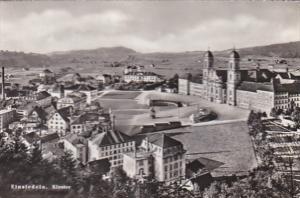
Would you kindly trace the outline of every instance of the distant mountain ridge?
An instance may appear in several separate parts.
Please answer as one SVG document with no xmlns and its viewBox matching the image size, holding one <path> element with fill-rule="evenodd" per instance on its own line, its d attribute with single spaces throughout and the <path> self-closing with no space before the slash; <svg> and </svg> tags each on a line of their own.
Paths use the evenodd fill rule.
<svg viewBox="0 0 300 198">
<path fill-rule="evenodd" d="M 186 65 L 192 66 L 198 64 L 199 59 L 201 59 L 204 51 L 166 53 L 162 52 L 146 53 L 140 53 L 125 47 L 105 47 L 101 48 L 84 50 L 76 50 L 60 52 L 53 52 L 48 54 L 28 53 L 4 51 L 5 50 L 0 51 L 0 64 L 5 66 L 18 67 L 36 67 L 58 65 L 66 65 L 64 64 L 73 65 L 101 65 L 110 64 L 114 62 L 120 62 L 126 64 L 134 63 L 147 64 L 152 64 L 169 65 L 176 64 L 183 67 Z M 238 49 L 238 51 L 242 57 L 247 56 L 259 56 L 289 58 L 300 58 L 300 41 L 284 43 L 263 46 L 251 47 Z M 218 56 L 227 57 L 231 49 L 213 52 Z"/>
<path fill-rule="evenodd" d="M 278 44 L 274 44 L 262 46 L 250 47 L 238 49 L 238 53 L 239 52 L 241 56 L 254 56 L 252 55 L 260 56 L 273 57 L 273 56 L 277 57 L 286 58 L 300 58 L 300 41 L 295 41 L 297 42 L 282 43 Z M 231 49 L 220 52 L 222 53 L 229 53 Z"/>
</svg>

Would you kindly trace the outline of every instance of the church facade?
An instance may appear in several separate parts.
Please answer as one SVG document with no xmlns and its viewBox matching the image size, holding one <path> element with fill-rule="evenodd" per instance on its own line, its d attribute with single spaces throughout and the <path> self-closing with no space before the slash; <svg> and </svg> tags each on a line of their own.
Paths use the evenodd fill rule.
<svg viewBox="0 0 300 198">
<path fill-rule="evenodd" d="M 291 107 L 291 105 L 300 106 L 300 82 L 295 82 L 282 84 L 278 78 L 278 74 L 276 72 L 265 69 L 249 69 L 245 70 L 240 68 L 240 57 L 237 51 L 233 50 L 230 54 L 227 63 L 226 69 L 218 69 L 214 68 L 214 57 L 211 51 L 207 51 L 204 56 L 202 76 L 201 74 L 192 75 L 188 74 L 179 78 L 178 89 L 179 94 L 199 96 L 200 97 L 211 102 L 222 103 L 242 108 L 265 112 L 270 112 L 272 108 L 281 109 L 285 110 Z"/>
</svg>

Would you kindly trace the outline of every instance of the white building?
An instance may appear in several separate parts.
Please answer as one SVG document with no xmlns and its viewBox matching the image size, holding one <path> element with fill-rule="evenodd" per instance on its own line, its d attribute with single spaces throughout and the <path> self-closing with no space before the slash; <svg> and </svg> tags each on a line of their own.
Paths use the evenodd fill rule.
<svg viewBox="0 0 300 198">
<path fill-rule="evenodd" d="M 0 110 L 0 132 L 3 132 L 9 125 L 9 124 L 13 122 L 15 117 L 16 111 L 15 109 L 7 108 L 9 109 L 4 109 Z"/>
<path fill-rule="evenodd" d="M 129 72 L 125 74 L 124 75 L 124 81 L 128 83 L 131 82 L 150 82 L 154 83 L 157 82 L 161 82 L 162 80 L 162 79 L 159 75 L 152 72 L 146 72 L 140 71 L 142 72 Z"/>
<path fill-rule="evenodd" d="M 49 132 L 53 133 L 57 133 L 61 136 L 65 136 L 67 131 L 69 130 L 70 124 L 70 119 L 73 109 L 72 107 L 64 107 L 66 108 L 59 109 L 54 112 L 48 119 L 47 123 L 49 131 Z"/>
<path fill-rule="evenodd" d="M 185 178 L 185 151 L 183 147 L 182 143 L 164 134 L 155 134 L 150 136 L 149 136 L 143 140 L 139 152 L 133 152 L 124 154 L 124 163 L 123 168 L 127 175 L 133 178 L 141 178 L 145 176 L 149 176 L 152 171 L 155 178 L 159 181 L 168 183 L 177 182 L 181 182 L 181 180 Z"/>
<path fill-rule="evenodd" d="M 57 102 L 57 109 L 60 109 L 66 107 L 70 107 L 70 106 L 75 108 L 78 107 L 79 107 L 80 103 L 85 102 L 85 97 L 81 97 L 73 95 L 70 95 L 59 99 Z"/>
<path fill-rule="evenodd" d="M 83 93 L 86 95 L 86 103 L 91 104 L 92 100 L 94 100 L 97 96 L 98 92 L 96 88 L 85 84 L 77 84 L 70 87 L 65 88 L 64 91 L 65 96 L 74 92 L 78 92 Z"/>
<path fill-rule="evenodd" d="M 111 168 L 119 167 L 123 165 L 123 153 L 135 151 L 135 141 L 131 140 L 125 135 L 119 132 L 111 130 L 108 131 L 99 133 L 91 137 L 88 141 L 89 157 L 89 161 L 91 161 L 108 158 L 111 164 Z"/>
</svg>

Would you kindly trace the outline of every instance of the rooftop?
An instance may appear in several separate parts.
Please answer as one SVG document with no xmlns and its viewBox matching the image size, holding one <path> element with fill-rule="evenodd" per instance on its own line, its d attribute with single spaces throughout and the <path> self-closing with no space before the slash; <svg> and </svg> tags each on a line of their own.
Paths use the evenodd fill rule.
<svg viewBox="0 0 300 198">
<path fill-rule="evenodd" d="M 167 148 L 175 146 L 182 146 L 182 143 L 179 141 L 170 137 L 167 135 L 163 133 L 158 133 L 151 135 L 147 136 L 149 142 L 158 146 L 162 148 Z"/>
<path fill-rule="evenodd" d="M 128 136 L 120 132 L 116 131 L 110 131 L 112 130 L 105 132 L 103 132 L 99 133 L 93 136 L 90 140 L 95 144 L 99 146 L 99 147 L 104 146 L 118 144 L 125 142 L 128 142 L 129 140 Z"/>
<path fill-rule="evenodd" d="M 258 90 L 272 92 L 274 92 L 274 87 L 272 83 L 265 83 L 253 82 L 245 81 L 240 84 L 240 86 L 236 89 L 241 90 L 253 92 L 256 92 Z"/>
</svg>

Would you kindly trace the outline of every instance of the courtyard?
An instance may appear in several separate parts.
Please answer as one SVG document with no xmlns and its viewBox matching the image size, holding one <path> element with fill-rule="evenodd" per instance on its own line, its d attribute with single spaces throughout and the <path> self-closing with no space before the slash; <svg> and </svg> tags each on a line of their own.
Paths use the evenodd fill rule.
<svg viewBox="0 0 300 198">
<path fill-rule="evenodd" d="M 256 167 L 257 163 L 252 145 L 251 139 L 248 133 L 249 130 L 246 121 L 249 114 L 249 110 L 240 109 L 235 107 L 224 104 L 217 104 L 206 101 L 198 97 L 156 92 L 152 91 L 138 92 L 113 91 L 112 93 L 109 92 L 98 99 L 102 106 L 111 107 L 116 117 L 116 128 L 126 134 L 132 136 L 140 133 L 140 126 L 145 125 L 175 121 L 181 121 L 186 127 L 157 132 L 158 133 L 167 133 L 176 139 L 182 142 L 187 152 L 187 159 L 205 159 L 219 165 L 211 171 L 215 177 L 235 174 L 240 175 L 246 174 L 250 170 Z M 150 99 L 158 99 L 170 101 L 180 101 L 188 105 L 179 108 L 174 106 L 166 108 L 160 107 L 155 107 L 157 118 L 153 119 L 150 116 L 148 103 Z M 195 124 L 193 124 L 189 118 L 191 114 L 195 113 L 200 108 L 207 108 L 218 114 L 218 118 L 216 120 Z"/>
</svg>

